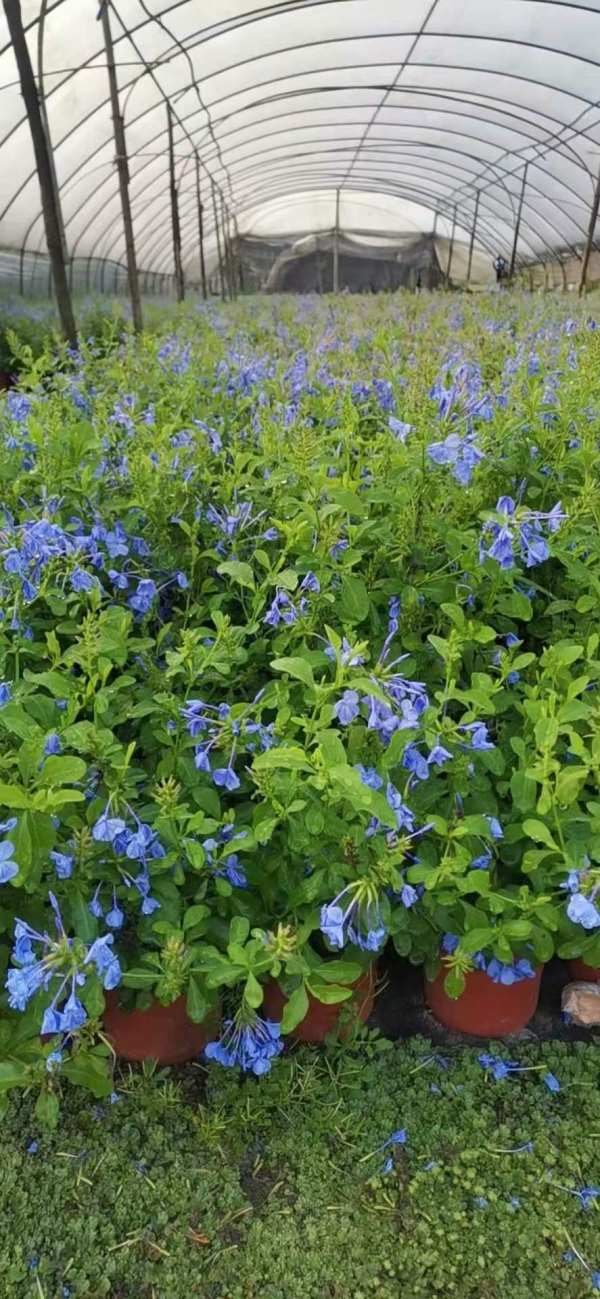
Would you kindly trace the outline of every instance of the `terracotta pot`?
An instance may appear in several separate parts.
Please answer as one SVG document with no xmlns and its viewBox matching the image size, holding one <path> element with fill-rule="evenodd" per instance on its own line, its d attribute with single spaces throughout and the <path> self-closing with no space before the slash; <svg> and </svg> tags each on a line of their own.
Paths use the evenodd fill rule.
<svg viewBox="0 0 600 1299">
<path fill-rule="evenodd" d="M 524 1028 L 536 1010 L 539 996 L 542 967 L 538 967 L 534 979 L 526 979 L 509 986 L 496 983 L 483 971 L 473 971 L 467 974 L 465 990 L 459 998 L 453 999 L 446 993 L 443 986 L 447 970 L 443 966 L 434 980 L 425 980 L 425 993 L 426 1003 L 440 1022 L 446 1027 L 472 1036 L 497 1038 L 517 1032 Z"/>
<path fill-rule="evenodd" d="M 289 1035 L 295 1041 L 313 1044 L 322 1043 L 327 1035 L 335 1029 L 343 1009 L 351 1006 L 362 1023 L 367 1020 L 373 1008 L 375 988 L 375 967 L 370 967 L 354 984 L 355 991 L 352 998 L 333 1004 L 326 1004 L 309 994 L 309 1008 L 306 1016 Z M 261 1012 L 268 1018 L 276 1021 L 280 1021 L 286 1001 L 286 997 L 280 986 L 274 979 L 265 984 L 263 1006 Z"/>
<path fill-rule="evenodd" d="M 213 1011 L 200 1023 L 194 1023 L 188 1016 L 186 1010 L 186 996 L 182 995 L 167 1007 L 155 1001 L 147 1010 L 121 1008 L 118 1003 L 118 992 L 106 993 L 106 1007 L 103 1018 L 104 1029 L 117 1055 L 126 1060 L 134 1062 L 153 1059 L 162 1065 L 179 1064 L 199 1057 L 208 1041 L 215 1035 L 218 1022 L 217 1012 Z"/>
<path fill-rule="evenodd" d="M 572 980 L 578 980 L 597 983 L 600 982 L 600 968 L 590 966 L 580 959 L 572 959 L 567 962 L 568 971 Z"/>
</svg>

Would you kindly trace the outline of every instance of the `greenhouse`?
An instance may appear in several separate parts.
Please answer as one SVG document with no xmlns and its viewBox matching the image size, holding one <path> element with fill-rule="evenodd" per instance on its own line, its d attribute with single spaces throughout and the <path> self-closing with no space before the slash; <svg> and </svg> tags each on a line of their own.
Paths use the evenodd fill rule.
<svg viewBox="0 0 600 1299">
<path fill-rule="evenodd" d="M 600 1290 L 600 659 L 600 0 L 110 0 L 0 0 L 0 1116 L 4 1175 L 0 1201 L 0 1299 L 581 1299 Z"/>
</svg>

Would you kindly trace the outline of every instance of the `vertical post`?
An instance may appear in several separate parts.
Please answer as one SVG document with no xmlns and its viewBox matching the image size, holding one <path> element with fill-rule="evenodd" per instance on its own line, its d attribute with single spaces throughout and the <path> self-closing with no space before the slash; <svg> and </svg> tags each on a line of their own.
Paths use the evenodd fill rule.
<svg viewBox="0 0 600 1299">
<path fill-rule="evenodd" d="M 235 298 L 234 288 L 231 271 L 231 257 L 229 235 L 228 222 L 224 199 L 221 194 L 221 222 L 223 238 L 224 271 L 226 276 L 228 295 L 231 302 Z"/>
<path fill-rule="evenodd" d="M 451 265 L 452 263 L 456 226 L 457 210 L 457 206 L 455 203 L 453 210 L 453 214 L 448 260 L 445 277 L 446 287 L 449 287 L 450 283 Z"/>
<path fill-rule="evenodd" d="M 217 250 L 219 274 L 221 297 L 224 302 L 226 299 L 226 295 L 221 246 L 221 239 L 214 182 L 211 182 L 214 220 Z"/>
<path fill-rule="evenodd" d="M 20 0 L 2 0 L 20 81 L 21 90 L 28 118 L 35 156 L 42 206 L 46 238 L 51 265 L 61 326 L 65 337 L 72 346 L 76 345 L 76 324 L 67 279 L 61 232 L 63 227 L 61 218 L 59 197 L 55 189 L 48 144 L 41 115 L 37 88 L 23 26 Z"/>
<path fill-rule="evenodd" d="M 200 163 L 197 151 L 195 154 L 196 186 L 198 221 L 199 249 L 199 255 L 201 276 L 202 294 L 203 299 L 207 300 L 207 293 L 206 270 L 204 248 L 204 224 L 203 217 L 204 211 L 201 199 L 200 172 Z"/>
<path fill-rule="evenodd" d="M 60 234 L 64 261 L 67 262 L 67 248 L 66 237 L 60 204 L 58 200 L 59 191 L 57 179 L 47 111 L 44 86 L 44 45 L 45 23 L 49 0 L 41 0 L 37 37 L 37 47 L 38 99 L 43 126 L 48 146 L 49 158 L 58 216 Z"/>
<path fill-rule="evenodd" d="M 600 202 L 600 172 L 599 172 L 594 193 L 586 242 L 582 261 L 579 286 L 578 292 L 580 297 L 584 294 L 586 287 L 587 272 L 594 239 L 595 230 Z"/>
<path fill-rule="evenodd" d="M 336 188 L 336 195 L 335 222 L 334 235 L 333 258 L 333 292 L 338 294 L 339 290 L 339 229 L 340 207 L 340 189 Z"/>
<path fill-rule="evenodd" d="M 106 54 L 117 167 L 125 242 L 128 282 L 134 330 L 140 333 L 143 327 L 142 312 L 136 258 L 134 234 L 129 189 L 129 170 L 127 156 L 124 120 L 120 110 L 119 94 L 109 13 L 109 0 L 105 0 L 100 10 Z"/>
<path fill-rule="evenodd" d="M 467 276 L 467 284 L 470 284 L 474 246 L 480 198 L 480 192 L 478 189 L 476 196 L 473 220 L 470 239 L 468 259 Z"/>
<path fill-rule="evenodd" d="M 21 245 L 19 257 L 19 292 L 21 297 L 24 296 L 24 267 L 25 249 Z"/>
<path fill-rule="evenodd" d="M 236 239 L 237 263 L 238 280 L 240 293 L 244 293 L 245 287 L 244 282 L 243 261 L 238 222 L 236 216 L 234 216 L 234 226 Z"/>
<path fill-rule="evenodd" d="M 167 116 L 170 188 L 174 268 L 174 273 L 177 301 L 184 301 L 184 283 L 181 256 L 181 238 L 175 165 L 172 111 L 170 103 L 167 99 Z"/>
<path fill-rule="evenodd" d="M 511 280 L 514 275 L 516 260 L 522 213 L 527 177 L 529 163 L 527 161 L 524 167 L 521 190 L 516 221 L 509 273 Z"/>
</svg>

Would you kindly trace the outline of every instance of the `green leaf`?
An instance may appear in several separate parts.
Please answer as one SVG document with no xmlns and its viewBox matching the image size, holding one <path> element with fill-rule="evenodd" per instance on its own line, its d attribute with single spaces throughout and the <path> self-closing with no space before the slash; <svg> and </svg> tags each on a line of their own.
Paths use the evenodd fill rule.
<svg viewBox="0 0 600 1299">
<path fill-rule="evenodd" d="M 304 751 L 298 746 L 291 745 L 286 747 L 282 746 L 276 747 L 256 756 L 254 760 L 254 767 L 257 771 L 282 769 L 303 771 L 312 773 L 313 769 Z"/>
<path fill-rule="evenodd" d="M 548 847 L 559 851 L 559 847 L 553 838 L 547 826 L 541 821 L 534 819 L 527 819 L 523 824 L 523 829 L 525 834 L 536 842 L 545 844 Z"/>
<path fill-rule="evenodd" d="M 79 1051 L 76 1055 L 72 1056 L 63 1067 L 63 1074 L 69 1081 L 90 1091 L 97 1100 L 109 1096 L 114 1086 L 109 1071 L 109 1055 L 103 1058 L 90 1052 Z"/>
<path fill-rule="evenodd" d="M 344 984 L 353 984 L 358 980 L 363 972 L 362 967 L 356 962 L 340 960 L 331 960 L 333 961 L 323 962 L 318 968 L 318 977 L 329 983 L 338 982 Z"/>
<path fill-rule="evenodd" d="M 355 624 L 364 621 L 369 612 L 370 603 L 367 589 L 363 579 L 356 575 L 350 574 L 343 577 L 338 606 L 342 620 Z"/>
<path fill-rule="evenodd" d="M 361 516 L 365 514 L 368 508 L 367 503 L 352 492 L 343 488 L 328 484 L 327 490 L 330 498 L 333 501 L 345 511 L 350 514 Z"/>
<path fill-rule="evenodd" d="M 316 982 L 316 978 L 312 977 L 307 983 L 310 992 L 316 999 L 325 1004 L 335 1004 L 347 1000 L 353 996 L 354 989 L 346 986 Z"/>
<path fill-rule="evenodd" d="M 306 660 L 298 656 L 293 657 L 284 657 L 273 660 L 270 665 L 275 670 L 286 673 L 290 676 L 300 680 L 309 687 L 314 687 L 315 683 L 311 666 Z"/>
<path fill-rule="evenodd" d="M 59 1114 L 59 1102 L 56 1094 L 47 1090 L 40 1091 L 35 1107 L 34 1111 L 36 1119 L 44 1126 L 49 1129 L 54 1129 L 57 1125 Z"/>
<path fill-rule="evenodd" d="M 201 985 L 196 976 L 191 975 L 189 981 L 187 994 L 186 1007 L 187 1013 L 190 1019 L 196 1023 L 201 1023 L 205 1018 L 209 1009 L 209 1004 Z"/>
<path fill-rule="evenodd" d="M 154 986 L 160 976 L 160 972 L 156 969 L 155 971 L 141 967 L 137 967 L 126 971 L 123 975 L 122 982 L 124 986 L 139 989 L 148 989 Z"/>
<path fill-rule="evenodd" d="M 326 767 L 338 765 L 343 765 L 347 763 L 347 757 L 345 748 L 338 732 L 334 730 L 327 730 L 319 733 L 319 746 L 324 763 Z"/>
<path fill-rule="evenodd" d="M 250 565 L 242 561 L 234 560 L 224 562 L 218 566 L 217 571 L 219 575 L 229 576 L 240 585 L 245 588 L 255 590 L 255 584 L 253 571 Z"/>
<path fill-rule="evenodd" d="M 282 1015 L 281 1026 L 282 1033 L 286 1034 L 291 1032 L 301 1023 L 307 1014 L 309 1009 L 309 1001 L 305 986 L 302 983 L 291 995 L 286 1004 Z"/>
<path fill-rule="evenodd" d="M 292 593 L 297 587 L 299 578 L 295 570 L 286 568 L 274 574 L 271 579 L 272 583 L 281 588 Z"/>
<path fill-rule="evenodd" d="M 511 778 L 510 786 L 512 798 L 514 805 L 522 812 L 531 811 L 535 805 L 537 788 L 535 781 L 522 770 L 515 770 Z"/>
<path fill-rule="evenodd" d="M 31 798 L 30 794 L 19 786 L 13 785 L 0 784 L 0 806 L 12 809 L 23 809 L 31 806 Z"/>
<path fill-rule="evenodd" d="M 22 1062 L 14 1060 L 5 1060 L 0 1062 L 0 1092 L 8 1090 L 13 1087 L 26 1086 L 30 1079 L 30 1074 L 29 1067 Z"/>
<path fill-rule="evenodd" d="M 230 944 L 243 945 L 246 941 L 250 931 L 250 920 L 245 916 L 234 916 L 230 922 L 229 937 Z"/>
<path fill-rule="evenodd" d="M 87 768 L 86 763 L 80 758 L 73 756 L 51 756 L 45 760 L 39 783 L 43 786 L 57 786 L 78 782 L 84 779 Z"/>
<path fill-rule="evenodd" d="M 247 978 L 244 990 L 244 998 L 253 1009 L 257 1009 L 261 1006 L 263 999 L 263 988 L 251 971 Z"/>
<path fill-rule="evenodd" d="M 188 908 L 185 912 L 183 920 L 183 929 L 186 931 L 202 923 L 210 913 L 210 909 L 205 904 L 196 904 Z"/>
<path fill-rule="evenodd" d="M 453 999 L 457 999 L 461 996 L 465 989 L 466 983 L 465 975 L 458 967 L 453 967 L 449 971 L 444 980 L 444 989 L 448 996 Z"/>
<path fill-rule="evenodd" d="M 472 929 L 463 935 L 460 941 L 460 946 L 461 950 L 469 954 L 473 953 L 486 948 L 493 941 L 494 935 L 494 931 L 490 926 Z"/>
</svg>

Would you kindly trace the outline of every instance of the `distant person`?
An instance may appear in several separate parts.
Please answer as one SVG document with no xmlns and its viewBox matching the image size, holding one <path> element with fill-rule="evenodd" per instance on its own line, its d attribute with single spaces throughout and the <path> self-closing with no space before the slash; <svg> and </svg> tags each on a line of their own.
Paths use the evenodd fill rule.
<svg viewBox="0 0 600 1299">
<path fill-rule="evenodd" d="M 497 256 L 494 262 L 494 267 L 496 274 L 496 282 L 499 284 L 507 277 L 507 264 L 505 259 L 501 256 Z"/>
</svg>

